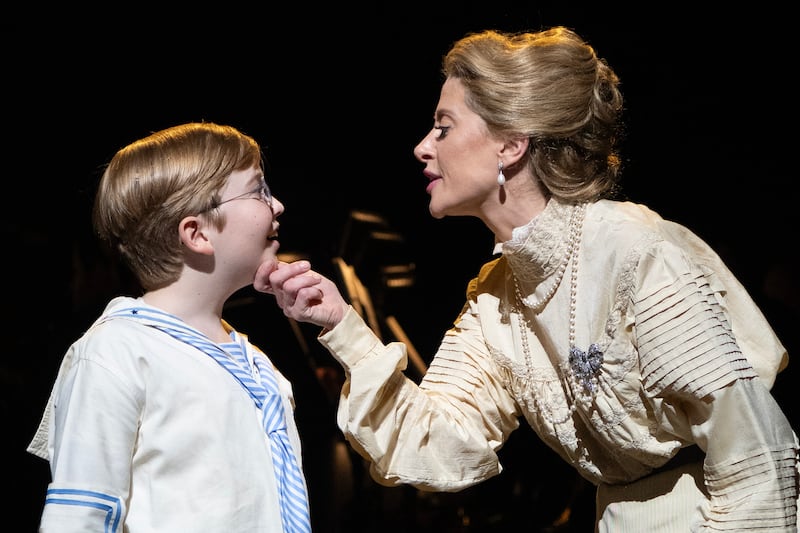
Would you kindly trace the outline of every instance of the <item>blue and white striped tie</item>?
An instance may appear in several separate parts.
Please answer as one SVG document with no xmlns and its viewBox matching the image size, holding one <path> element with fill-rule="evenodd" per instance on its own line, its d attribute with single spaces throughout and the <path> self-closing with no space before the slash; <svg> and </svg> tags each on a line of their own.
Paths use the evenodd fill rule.
<svg viewBox="0 0 800 533">
<path fill-rule="evenodd" d="M 284 410 L 274 370 L 265 357 L 253 356 L 260 380 L 255 380 L 246 355 L 246 338 L 232 330 L 233 343 L 226 344 L 230 349 L 230 354 L 197 330 L 189 326 L 177 317 L 154 308 L 136 307 L 123 309 L 110 314 L 104 318 L 127 318 L 138 319 L 167 333 L 177 339 L 193 346 L 210 356 L 237 379 L 261 411 L 263 427 L 270 440 L 274 467 L 278 488 L 284 533 L 311 533 L 310 516 L 305 481 L 289 440 Z"/>
</svg>

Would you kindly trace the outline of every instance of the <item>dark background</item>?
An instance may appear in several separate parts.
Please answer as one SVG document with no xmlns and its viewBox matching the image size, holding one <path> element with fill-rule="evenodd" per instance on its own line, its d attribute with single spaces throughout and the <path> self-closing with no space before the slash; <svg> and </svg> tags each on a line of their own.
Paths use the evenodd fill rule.
<svg viewBox="0 0 800 533">
<path fill-rule="evenodd" d="M 797 47 L 788 9 L 770 1 L 716 10 L 696 4 L 653 3 L 631 8 L 607 3 L 533 2 L 409 2 L 351 7 L 337 3 L 254 8 L 225 3 L 205 12 L 197 7 L 166 20 L 163 7 L 130 6 L 130 12 L 8 12 L 0 24 L 3 78 L 5 222 L 2 226 L 7 300 L 2 309 L 6 333 L 0 369 L 0 406 L 5 424 L 2 473 L 12 494 L 4 499 L 5 515 L 20 515 L 20 531 L 34 531 L 49 475 L 46 463 L 24 452 L 37 424 L 64 351 L 96 317 L 109 297 L 129 289 L 124 276 L 100 252 L 89 225 L 91 199 L 103 166 L 120 147 L 157 129 L 197 119 L 230 124 L 255 137 L 266 151 L 269 185 L 287 208 L 281 219 L 281 251 L 303 254 L 326 274 L 341 246 L 351 210 L 364 210 L 382 215 L 404 241 L 382 256 L 380 248 L 366 269 L 390 255 L 415 266 L 414 285 L 379 298 L 380 311 L 396 316 L 423 357 L 428 359 L 463 303 L 465 284 L 491 254 L 492 236 L 476 219 L 433 220 L 428 213 L 424 177 L 411 149 L 430 128 L 440 85 L 439 62 L 451 43 L 466 33 L 482 29 L 533 30 L 560 24 L 574 28 L 605 57 L 623 80 L 628 136 L 623 147 L 625 194 L 690 227 L 716 248 L 764 311 L 792 355 L 798 346 L 798 261 L 795 213 L 797 177 Z M 255 337 L 296 384 L 299 420 L 309 458 L 308 473 L 317 504 L 317 531 L 504 531 L 512 516 L 534 531 L 545 531 L 565 502 L 573 509 L 573 530 L 579 530 L 579 511 L 591 512 L 591 494 L 522 428 L 503 451 L 507 472 L 481 487 L 455 495 L 421 495 L 407 488 L 383 490 L 361 476 L 357 460 L 346 474 L 337 473 L 329 454 L 338 451 L 333 402 L 317 379 L 329 363 L 316 347 L 312 331 L 303 330 L 311 346 L 304 350 L 268 296 L 243 293 L 231 310 L 232 322 Z M 778 379 L 774 392 L 797 428 L 792 389 L 797 375 L 794 362 Z"/>
</svg>

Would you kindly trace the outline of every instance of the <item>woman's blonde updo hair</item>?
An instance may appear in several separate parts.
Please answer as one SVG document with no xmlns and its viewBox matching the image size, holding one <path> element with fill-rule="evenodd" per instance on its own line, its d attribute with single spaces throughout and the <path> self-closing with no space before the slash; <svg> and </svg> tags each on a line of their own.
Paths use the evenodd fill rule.
<svg viewBox="0 0 800 533">
<path fill-rule="evenodd" d="M 220 200 L 220 193 L 232 172 L 263 167 L 262 152 L 255 140 L 232 127 L 210 123 L 188 123 L 159 131 L 126 146 L 115 154 L 103 173 L 95 199 L 93 214 L 93 224 L 98 236 L 115 249 L 146 291 L 166 286 L 177 279 L 184 265 L 184 256 L 178 232 L 179 222 L 187 216 L 203 214 L 220 229 L 224 223 L 221 212 L 215 208 Z"/>
<path fill-rule="evenodd" d="M 490 30 L 468 35 L 455 43 L 442 62 L 444 76 L 459 79 L 465 88 L 467 105 L 485 120 L 491 133 L 501 138 L 528 137 L 530 141 L 528 165 L 550 195 L 569 202 L 592 200 L 612 195 L 616 188 L 620 166 L 617 147 L 622 130 L 620 120 L 623 104 L 618 77 L 596 52 L 574 32 L 564 27 L 555 27 L 541 32 L 511 34 Z"/>
</svg>

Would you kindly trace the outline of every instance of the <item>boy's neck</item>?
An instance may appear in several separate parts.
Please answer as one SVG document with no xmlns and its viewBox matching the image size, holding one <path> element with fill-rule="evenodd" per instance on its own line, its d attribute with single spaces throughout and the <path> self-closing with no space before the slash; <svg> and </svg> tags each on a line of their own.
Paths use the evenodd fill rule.
<svg viewBox="0 0 800 533">
<path fill-rule="evenodd" d="M 146 292 L 142 297 L 146 303 L 176 316 L 192 327 L 198 330 L 217 343 L 230 342 L 230 336 L 222 325 L 222 310 L 224 299 L 220 302 L 218 297 L 196 291 L 192 293 L 180 290 L 174 284 L 164 288 Z"/>
</svg>

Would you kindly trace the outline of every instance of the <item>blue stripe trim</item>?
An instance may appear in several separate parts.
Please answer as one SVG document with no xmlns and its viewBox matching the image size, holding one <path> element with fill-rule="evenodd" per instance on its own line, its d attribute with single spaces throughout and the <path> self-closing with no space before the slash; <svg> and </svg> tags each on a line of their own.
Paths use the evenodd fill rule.
<svg viewBox="0 0 800 533">
<path fill-rule="evenodd" d="M 106 512 L 104 524 L 104 531 L 107 533 L 116 532 L 120 524 L 122 504 L 120 499 L 106 494 L 93 491 L 70 489 L 59 489 L 51 488 L 46 491 L 45 505 L 64 505 L 84 507 L 97 509 Z M 57 495 L 62 497 L 53 497 Z M 92 500 L 101 500 L 100 502 Z"/>
<path fill-rule="evenodd" d="M 210 356 L 236 379 L 255 402 L 257 407 L 261 408 L 267 393 L 262 384 L 254 380 L 251 374 L 247 369 L 243 369 L 236 361 L 231 359 L 223 349 L 198 330 L 189 326 L 178 317 L 159 310 L 140 307 L 123 309 L 106 315 L 106 318 L 114 318 L 118 317 L 140 319 L 151 322 L 151 326 L 161 330 L 179 340 L 194 347 Z"/>
<path fill-rule="evenodd" d="M 161 330 L 175 338 L 192 346 L 212 357 L 240 383 L 254 401 L 261 412 L 262 423 L 271 445 L 285 533 L 310 533 L 310 516 L 304 478 L 288 438 L 286 417 L 275 371 L 263 357 L 252 357 L 258 376 L 258 381 L 253 375 L 253 370 L 247 359 L 247 339 L 235 331 L 231 331 L 232 340 L 240 346 L 228 352 L 199 331 L 189 326 L 178 317 L 156 309 L 136 307 L 124 309 L 108 314 L 106 318 L 124 317 L 143 320 L 146 324 Z"/>
</svg>

